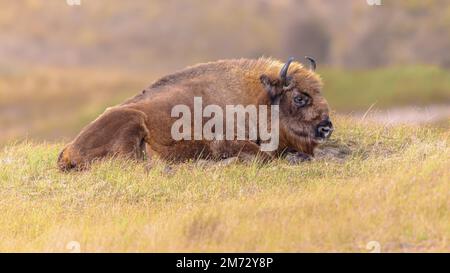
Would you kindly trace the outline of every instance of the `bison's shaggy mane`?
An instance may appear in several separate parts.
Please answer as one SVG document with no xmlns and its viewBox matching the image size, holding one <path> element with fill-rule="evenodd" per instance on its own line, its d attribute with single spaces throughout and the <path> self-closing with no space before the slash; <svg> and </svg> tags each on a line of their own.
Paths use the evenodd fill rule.
<svg viewBox="0 0 450 273">
<path fill-rule="evenodd" d="M 155 88 L 178 83 L 181 81 L 195 78 L 204 75 L 212 73 L 218 73 L 218 75 L 225 75 L 221 72 L 235 72 L 244 75 L 252 74 L 258 77 L 263 74 L 273 75 L 277 75 L 284 64 L 279 61 L 272 58 L 262 57 L 258 59 L 248 59 L 240 58 L 242 59 L 221 60 L 213 62 L 203 63 L 188 67 L 172 74 L 162 77 L 151 85 L 150 88 Z M 289 71 L 290 74 L 296 74 L 306 70 L 302 69 L 303 67 L 300 63 L 296 62 L 291 64 Z M 309 76 L 309 73 L 304 76 Z"/>
</svg>

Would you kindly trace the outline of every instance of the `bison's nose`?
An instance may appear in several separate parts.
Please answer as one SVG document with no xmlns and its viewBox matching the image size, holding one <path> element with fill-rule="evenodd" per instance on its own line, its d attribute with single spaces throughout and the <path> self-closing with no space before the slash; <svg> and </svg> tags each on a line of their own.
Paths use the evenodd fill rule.
<svg viewBox="0 0 450 273">
<path fill-rule="evenodd" d="M 333 125 L 329 119 L 327 118 L 318 124 L 316 131 L 316 137 L 321 138 L 329 138 L 334 130 Z"/>
</svg>

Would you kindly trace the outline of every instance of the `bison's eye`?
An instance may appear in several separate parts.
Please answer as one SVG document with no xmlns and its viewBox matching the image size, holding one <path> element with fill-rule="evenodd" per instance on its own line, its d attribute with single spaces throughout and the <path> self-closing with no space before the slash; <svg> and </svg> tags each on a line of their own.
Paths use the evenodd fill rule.
<svg viewBox="0 0 450 273">
<path fill-rule="evenodd" d="M 294 97 L 294 103 L 299 107 L 303 107 L 307 105 L 308 105 L 309 101 L 309 98 L 306 96 L 299 95 L 299 96 Z"/>
</svg>

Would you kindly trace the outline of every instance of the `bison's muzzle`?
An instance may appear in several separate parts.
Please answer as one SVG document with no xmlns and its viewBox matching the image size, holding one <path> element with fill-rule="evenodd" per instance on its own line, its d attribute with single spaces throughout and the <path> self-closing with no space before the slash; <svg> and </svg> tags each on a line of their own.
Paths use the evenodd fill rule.
<svg viewBox="0 0 450 273">
<path fill-rule="evenodd" d="M 328 117 L 326 119 L 322 121 L 317 125 L 316 132 L 316 138 L 321 139 L 325 139 L 329 138 L 334 130 L 333 124 L 332 123 Z"/>
</svg>

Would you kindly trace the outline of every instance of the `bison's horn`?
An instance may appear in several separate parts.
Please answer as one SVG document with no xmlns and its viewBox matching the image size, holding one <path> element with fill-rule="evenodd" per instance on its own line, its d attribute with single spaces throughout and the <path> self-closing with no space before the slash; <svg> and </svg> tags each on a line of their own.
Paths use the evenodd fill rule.
<svg viewBox="0 0 450 273">
<path fill-rule="evenodd" d="M 284 85 L 288 84 L 287 83 L 287 74 L 289 67 L 291 63 L 294 59 L 293 57 L 290 57 L 286 63 L 283 67 L 280 72 L 280 77 L 283 84 Z"/>
<path fill-rule="evenodd" d="M 315 71 L 317 66 L 316 63 L 316 61 L 312 58 L 308 56 L 304 57 L 308 60 L 309 60 L 310 64 L 310 69 L 311 71 Z"/>
</svg>

